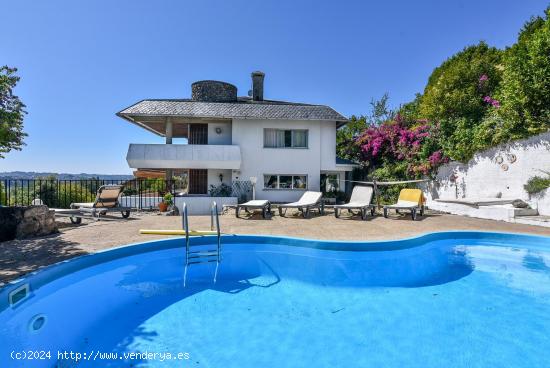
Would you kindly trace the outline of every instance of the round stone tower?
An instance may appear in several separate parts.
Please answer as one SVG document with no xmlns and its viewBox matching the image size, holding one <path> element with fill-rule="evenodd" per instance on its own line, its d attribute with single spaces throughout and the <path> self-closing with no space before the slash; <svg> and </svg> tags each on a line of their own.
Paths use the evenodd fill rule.
<svg viewBox="0 0 550 368">
<path fill-rule="evenodd" d="M 209 80 L 202 81 L 198 81 L 192 84 L 192 98 L 194 101 L 215 102 L 233 102 L 237 101 L 237 88 L 233 85 L 225 82 Z"/>
</svg>

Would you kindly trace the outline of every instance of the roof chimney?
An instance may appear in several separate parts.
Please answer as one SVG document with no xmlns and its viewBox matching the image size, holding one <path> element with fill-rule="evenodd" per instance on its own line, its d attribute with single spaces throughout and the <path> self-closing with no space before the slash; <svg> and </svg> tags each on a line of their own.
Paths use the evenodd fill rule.
<svg viewBox="0 0 550 368">
<path fill-rule="evenodd" d="M 265 74 L 260 71 L 256 71 L 251 73 L 252 79 L 252 97 L 253 101 L 263 101 L 263 90 L 264 78 Z"/>
</svg>

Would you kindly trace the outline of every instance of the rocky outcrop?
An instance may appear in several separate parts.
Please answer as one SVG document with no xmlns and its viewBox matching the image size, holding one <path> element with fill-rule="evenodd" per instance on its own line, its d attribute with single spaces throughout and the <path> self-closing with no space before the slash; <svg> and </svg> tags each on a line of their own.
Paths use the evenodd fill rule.
<svg viewBox="0 0 550 368">
<path fill-rule="evenodd" d="M 53 234 L 59 232 L 55 220 L 54 212 L 49 210 L 47 206 L 30 206 L 28 207 L 0 207 L 0 242 L 15 239 L 22 239 Z"/>
</svg>

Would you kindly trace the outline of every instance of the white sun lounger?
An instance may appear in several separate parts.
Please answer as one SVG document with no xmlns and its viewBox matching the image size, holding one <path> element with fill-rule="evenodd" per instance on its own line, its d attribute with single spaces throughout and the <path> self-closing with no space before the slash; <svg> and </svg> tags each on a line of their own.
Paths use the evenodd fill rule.
<svg viewBox="0 0 550 368">
<path fill-rule="evenodd" d="M 324 214 L 324 208 L 322 200 L 322 193 L 320 192 L 306 191 L 298 201 L 290 203 L 278 205 L 279 216 L 283 217 L 286 213 L 286 209 L 292 208 L 297 209 L 301 212 L 304 218 L 309 217 L 310 211 L 313 209 L 317 209 L 320 214 Z M 283 209 L 285 210 L 283 213 Z"/>
<path fill-rule="evenodd" d="M 237 218 L 239 218 L 239 213 L 241 208 L 245 210 L 246 212 L 250 212 L 250 210 L 254 210 L 258 209 L 262 210 L 262 215 L 264 219 L 266 218 L 268 213 L 271 214 L 271 205 L 270 201 L 266 200 L 252 200 L 245 203 L 239 204 L 236 206 L 236 210 L 235 213 Z"/>
<path fill-rule="evenodd" d="M 119 197 L 123 189 L 123 185 L 104 185 L 99 188 L 94 202 L 84 203 L 71 203 L 71 209 L 53 209 L 56 216 L 63 216 L 70 217 L 71 221 L 72 222 L 77 224 L 81 222 L 82 218 L 90 217 L 95 219 L 99 219 L 99 216 L 111 212 L 120 212 L 123 218 L 128 218 L 130 215 L 130 208 L 120 206 Z"/>
<path fill-rule="evenodd" d="M 374 189 L 372 186 L 355 186 L 352 192 L 351 198 L 349 203 L 340 205 L 334 205 L 334 213 L 336 218 L 340 217 L 339 210 L 344 209 L 351 213 L 354 210 L 360 210 L 361 218 L 366 221 L 368 209 L 373 217 L 375 208 L 371 203 L 373 197 Z"/>
</svg>

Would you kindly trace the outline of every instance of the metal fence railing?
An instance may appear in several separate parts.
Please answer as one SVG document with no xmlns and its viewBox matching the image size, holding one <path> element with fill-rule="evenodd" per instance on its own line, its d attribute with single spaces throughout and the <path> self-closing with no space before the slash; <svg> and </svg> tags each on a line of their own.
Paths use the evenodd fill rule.
<svg viewBox="0 0 550 368">
<path fill-rule="evenodd" d="M 0 179 L 0 206 L 27 206 L 32 204 L 33 200 L 40 200 L 50 208 L 70 208 L 71 203 L 94 202 L 99 186 L 114 184 L 123 185 L 124 187 L 120 200 L 121 206 L 139 209 L 151 209 L 157 207 L 166 193 L 170 193 L 175 197 L 187 195 L 187 178 L 173 180 L 155 179 L 110 180 L 94 179 L 70 180 L 46 179 Z M 250 197 L 251 185 L 245 181 L 233 182 L 230 192 L 224 195 L 236 196 L 241 200 Z"/>
</svg>

